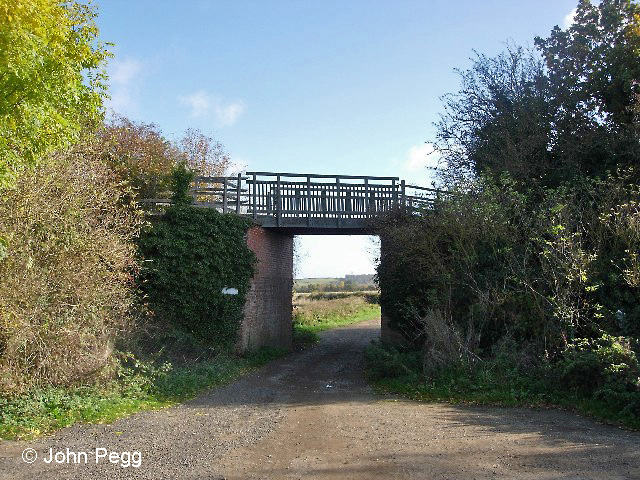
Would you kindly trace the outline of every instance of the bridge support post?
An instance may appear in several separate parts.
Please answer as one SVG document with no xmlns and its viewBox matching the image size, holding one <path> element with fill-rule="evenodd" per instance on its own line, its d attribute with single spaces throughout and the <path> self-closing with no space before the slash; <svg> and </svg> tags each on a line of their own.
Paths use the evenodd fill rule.
<svg viewBox="0 0 640 480">
<path fill-rule="evenodd" d="M 293 275 L 293 236 L 260 227 L 252 227 L 247 234 L 247 244 L 256 255 L 258 262 L 244 306 L 244 317 L 236 347 L 239 352 L 251 351 L 264 346 L 270 346 L 290 349 L 292 345 L 292 297 Z"/>
</svg>

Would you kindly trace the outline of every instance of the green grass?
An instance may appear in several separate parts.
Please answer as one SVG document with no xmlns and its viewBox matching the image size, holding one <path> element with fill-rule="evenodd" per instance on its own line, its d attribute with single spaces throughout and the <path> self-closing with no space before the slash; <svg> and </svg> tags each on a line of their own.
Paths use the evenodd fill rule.
<svg viewBox="0 0 640 480">
<path fill-rule="evenodd" d="M 308 297 L 297 297 L 298 302 L 294 314 L 294 343 L 299 346 L 305 346 L 315 343 L 319 340 L 319 333 L 326 330 L 356 323 L 366 320 L 380 317 L 380 305 L 368 303 L 364 297 L 356 294 L 345 297 L 313 299 Z"/>
<path fill-rule="evenodd" d="M 188 365 L 172 368 L 167 364 L 159 367 L 141 363 L 123 369 L 115 380 L 105 385 L 70 388 L 52 387 L 13 397 L 0 397 L 0 439 L 29 439 L 79 422 L 90 423 L 109 423 L 119 418 L 141 410 L 165 408 L 186 400 L 206 389 L 226 384 L 284 354 L 284 350 L 272 349 L 263 349 L 243 357 L 222 354 L 216 358 Z"/>
<path fill-rule="evenodd" d="M 440 371 L 431 379 L 426 379 L 421 373 L 421 355 L 417 352 L 402 352 L 385 349 L 379 345 L 373 345 L 367 350 L 368 376 L 373 388 L 380 393 L 394 393 L 420 402 L 444 402 L 458 404 L 470 404 L 509 407 L 532 407 L 545 408 L 558 407 L 596 418 L 604 422 L 623 426 L 635 430 L 640 430 L 640 418 L 622 402 L 618 402 L 610 397 L 602 398 L 595 398 L 579 392 L 566 390 L 551 380 L 549 376 L 532 374 L 527 376 L 508 369 L 502 371 L 499 365 L 488 363 L 481 367 L 474 369 L 451 368 Z"/>
</svg>

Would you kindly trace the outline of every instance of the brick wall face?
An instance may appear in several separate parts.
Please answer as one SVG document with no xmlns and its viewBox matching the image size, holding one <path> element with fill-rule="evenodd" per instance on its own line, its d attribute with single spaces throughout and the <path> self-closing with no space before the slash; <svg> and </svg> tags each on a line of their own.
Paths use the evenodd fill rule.
<svg viewBox="0 0 640 480">
<path fill-rule="evenodd" d="M 290 348 L 292 344 L 292 317 L 293 251 L 293 237 L 259 227 L 252 227 L 247 234 L 247 244 L 257 256 L 258 262 L 249 292 L 247 294 L 244 310 L 244 320 L 240 330 L 238 350 L 242 352 L 265 346 L 272 346 Z"/>
</svg>

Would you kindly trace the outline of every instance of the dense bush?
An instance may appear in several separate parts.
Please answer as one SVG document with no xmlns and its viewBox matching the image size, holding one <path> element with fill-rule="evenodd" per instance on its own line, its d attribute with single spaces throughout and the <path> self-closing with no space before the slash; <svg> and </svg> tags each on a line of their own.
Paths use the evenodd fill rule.
<svg viewBox="0 0 640 480">
<path fill-rule="evenodd" d="M 439 203 L 435 210 L 413 217 L 394 214 L 380 221 L 380 232 L 383 248 L 378 274 L 381 290 L 381 304 L 395 327 L 415 346 L 424 350 L 424 375 L 431 376 L 454 365 L 471 369 L 483 362 L 507 361 L 513 368 L 531 372 L 549 365 L 564 387 L 585 393 L 617 390 L 636 399 L 639 370 L 636 358 L 640 330 L 637 252 L 640 248 L 640 211 L 637 207 L 638 188 L 629 182 L 630 174 L 621 174 L 601 180 L 586 180 L 568 187 L 524 191 L 504 177 L 498 185 L 494 179 L 471 181 Z"/>
<path fill-rule="evenodd" d="M 8 244 L 5 258 L 0 261 L 0 390 L 5 393 L 19 391 L 35 385 L 68 384 L 95 380 L 111 362 L 114 338 L 129 326 L 135 304 L 133 277 L 136 267 L 134 239 L 142 222 L 139 213 L 122 204 L 123 192 L 113 172 L 100 161 L 98 154 L 87 145 L 82 145 L 69 153 L 56 155 L 34 170 L 26 172 L 18 178 L 14 188 L 3 191 L 0 197 L 0 230 L 7 236 Z"/>
<path fill-rule="evenodd" d="M 206 209 L 180 204 L 168 209 L 164 216 L 153 222 L 149 229 L 142 234 L 139 242 L 143 263 L 140 279 L 142 289 L 151 310 L 164 321 L 168 321 L 199 337 L 210 345 L 228 346 L 234 342 L 241 319 L 245 296 L 254 270 L 255 256 L 246 243 L 245 235 L 252 222 L 232 214 L 222 214 L 212 209 Z M 238 288 L 238 295 L 224 295 L 221 290 L 225 287 Z"/>
</svg>

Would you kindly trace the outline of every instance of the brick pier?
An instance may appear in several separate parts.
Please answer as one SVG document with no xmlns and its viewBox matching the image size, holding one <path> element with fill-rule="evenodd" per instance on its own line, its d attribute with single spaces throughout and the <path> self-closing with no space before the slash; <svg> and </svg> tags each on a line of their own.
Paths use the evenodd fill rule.
<svg viewBox="0 0 640 480">
<path fill-rule="evenodd" d="M 266 346 L 292 348 L 292 317 L 293 253 L 293 235 L 259 227 L 252 227 L 247 234 L 247 244 L 256 255 L 258 262 L 244 308 L 244 321 L 241 328 L 237 348 L 242 352 Z"/>
</svg>

